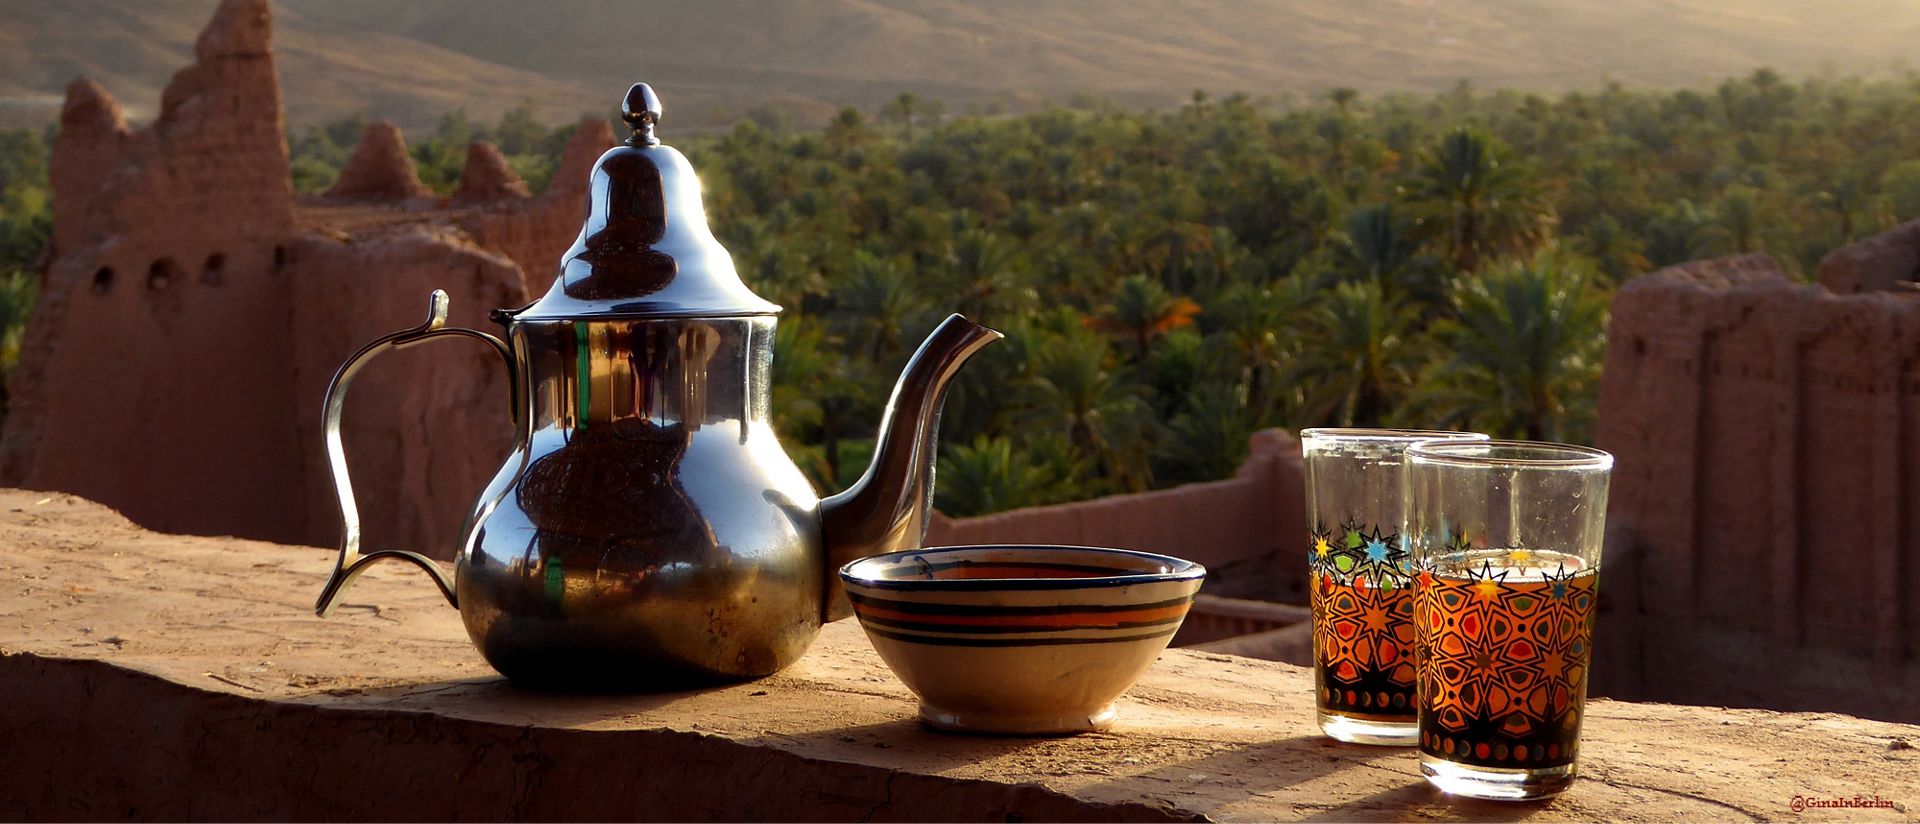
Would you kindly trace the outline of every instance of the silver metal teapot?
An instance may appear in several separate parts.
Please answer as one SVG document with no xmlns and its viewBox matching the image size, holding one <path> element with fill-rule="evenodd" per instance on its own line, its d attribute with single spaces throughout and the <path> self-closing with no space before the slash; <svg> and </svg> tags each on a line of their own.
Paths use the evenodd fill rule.
<svg viewBox="0 0 1920 824">
<path fill-rule="evenodd" d="M 590 689 L 652 688 L 769 675 L 798 659 L 824 623 L 850 614 L 834 569 L 858 557 L 920 547 L 931 503 L 937 422 L 947 387 L 961 365 L 1001 334 L 954 314 L 935 330 L 908 363 L 886 408 L 871 465 L 852 488 L 821 501 L 779 444 L 768 418 L 776 307 L 741 283 L 730 257 L 707 228 L 699 182 L 686 158 L 652 135 L 662 109 L 650 88 L 641 83 L 630 90 L 622 112 L 634 135 L 600 157 L 591 175 L 589 214 L 549 293 L 523 310 L 494 312 L 504 336 L 446 326 L 447 297 L 435 291 L 426 323 L 371 342 L 343 363 L 326 393 L 325 438 L 345 529 L 338 561 L 315 606 L 324 617 L 357 574 L 383 558 L 411 561 L 427 571 L 458 610 L 474 643 L 493 667 L 517 681 Z M 346 392 L 355 373 L 374 355 L 444 336 L 477 338 L 498 351 L 512 375 L 517 447 L 478 499 L 463 528 L 452 580 L 429 558 L 403 550 L 361 551 L 358 517 L 339 430 Z"/>
</svg>

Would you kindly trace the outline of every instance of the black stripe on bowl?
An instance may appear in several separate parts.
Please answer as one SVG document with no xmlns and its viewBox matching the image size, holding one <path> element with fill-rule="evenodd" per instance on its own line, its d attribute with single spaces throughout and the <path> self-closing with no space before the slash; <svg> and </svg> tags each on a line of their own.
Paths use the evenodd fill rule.
<svg viewBox="0 0 1920 824">
<path fill-rule="evenodd" d="M 878 625 L 904 630 L 931 632 L 978 634 L 1049 633 L 1098 630 L 1136 629 L 1180 624 L 1184 619 L 1184 614 L 1160 620 L 1062 626 L 1032 625 L 1000 625 L 978 626 L 902 621 L 860 613 L 859 618 L 864 625 Z"/>
<path fill-rule="evenodd" d="M 1149 633 L 1115 637 L 1070 638 L 1037 638 L 1031 639 L 976 637 L 954 637 L 932 636 L 895 632 L 867 625 L 866 632 L 903 642 L 942 646 L 998 647 L 1045 646 L 1078 644 L 1120 643 L 1155 639 L 1172 635 L 1177 631 L 1176 627 Z"/>
<path fill-rule="evenodd" d="M 1161 601 L 1135 604 L 1053 605 L 1012 605 L 1006 606 L 934 603 L 879 598 L 849 591 L 848 598 L 855 604 L 904 613 L 963 616 L 1032 615 L 1055 615 L 1082 612 L 1092 613 L 1123 612 L 1169 607 L 1193 602 L 1193 595 Z"/>
</svg>

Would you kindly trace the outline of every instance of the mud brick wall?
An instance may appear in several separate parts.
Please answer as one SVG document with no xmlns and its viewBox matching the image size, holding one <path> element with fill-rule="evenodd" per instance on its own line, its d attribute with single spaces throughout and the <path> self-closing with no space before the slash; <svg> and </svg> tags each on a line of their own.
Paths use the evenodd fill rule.
<svg viewBox="0 0 1920 824">
<path fill-rule="evenodd" d="M 1912 698 L 1920 684 L 1920 510 L 1920 296 L 1892 290 L 1840 294 L 1790 280 L 1769 257 L 1758 255 L 1681 265 L 1631 281 L 1615 297 L 1599 409 L 1598 444 L 1618 457 L 1611 504 L 1612 539 L 1602 585 L 1608 603 L 1596 652 L 1596 689 L 1617 697 L 1794 709 L 1826 709 L 1890 719 L 1920 719 Z M 1830 257 L 1862 272 L 1857 246 Z"/>
<path fill-rule="evenodd" d="M 1253 435 L 1249 456 L 1231 480 L 1190 484 L 1165 490 L 1026 509 L 962 520 L 936 518 L 928 534 L 928 544 L 1039 543 L 1106 546 L 1175 555 L 1208 566 L 1207 593 L 1301 604 L 1306 602 L 1304 553 L 1307 533 L 1304 506 L 1304 480 L 1299 443 L 1283 430 L 1265 430 Z"/>
<path fill-rule="evenodd" d="M 154 122 L 134 129 L 102 86 L 82 78 L 70 84 L 51 164 L 55 217 L 51 261 L 10 389 L 11 406 L 0 441 L 0 480 L 24 487 L 82 493 L 156 530 L 324 545 L 337 541 L 338 522 L 319 431 L 321 397 L 337 365 L 368 340 L 422 322 L 432 288 L 450 292 L 453 323 L 486 329 L 489 309 L 520 306 L 549 285 L 584 216 L 587 171 L 614 138 L 603 118 L 583 120 L 548 191 L 534 197 L 487 146 L 474 149 L 479 174 L 456 204 L 421 185 L 397 129 L 373 123 L 334 193 L 298 198 L 292 192 L 268 0 L 224 0 L 197 42 L 194 63 L 175 74 Z M 450 344 L 397 353 L 374 363 L 359 379 L 347 411 L 346 440 L 358 480 L 368 543 L 450 557 L 461 517 L 497 466 L 510 440 L 502 369 L 482 346 Z"/>
</svg>

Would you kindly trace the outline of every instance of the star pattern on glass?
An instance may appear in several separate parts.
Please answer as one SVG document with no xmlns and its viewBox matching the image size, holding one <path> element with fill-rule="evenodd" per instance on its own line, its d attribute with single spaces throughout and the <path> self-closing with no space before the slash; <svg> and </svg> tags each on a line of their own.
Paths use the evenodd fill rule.
<svg viewBox="0 0 1920 824">
<path fill-rule="evenodd" d="M 1415 600 L 1421 703 L 1443 729 L 1459 732 L 1475 721 L 1493 721 L 1502 734 L 1517 739 L 1557 724 L 1577 713 L 1590 652 L 1596 576 L 1562 566 L 1537 578 L 1520 579 L 1483 561 L 1478 567 L 1452 574 L 1438 569 L 1422 570 Z"/>
<path fill-rule="evenodd" d="M 1314 620 L 1314 648 L 1321 671 L 1338 683 L 1352 683 L 1370 677 L 1381 677 L 1410 690 L 1414 675 L 1411 585 L 1408 577 L 1413 565 L 1397 534 L 1352 520 L 1334 527 L 1318 523 L 1311 531 L 1309 554 L 1310 603 Z"/>
<path fill-rule="evenodd" d="M 1474 571 L 1470 570 L 1468 575 L 1470 586 L 1478 600 L 1491 601 L 1498 599 L 1502 591 L 1502 584 L 1510 572 L 1506 569 L 1495 571 L 1489 562 L 1483 562 L 1480 570 Z"/>
<path fill-rule="evenodd" d="M 1442 544 L 1448 553 L 1463 553 L 1473 548 L 1473 540 L 1464 530 L 1456 534 L 1449 531 L 1443 531 Z"/>
<path fill-rule="evenodd" d="M 1336 535 L 1332 530 L 1317 526 L 1311 533 L 1311 540 L 1308 552 L 1309 571 L 1313 576 L 1330 575 L 1335 571 L 1335 558 L 1339 551 L 1336 547 Z"/>
<path fill-rule="evenodd" d="M 1571 574 L 1562 564 L 1557 573 L 1545 573 L 1544 576 L 1547 587 L 1547 594 L 1556 601 L 1566 599 L 1569 593 L 1569 581 Z"/>
<path fill-rule="evenodd" d="M 1364 579 L 1372 586 L 1385 589 L 1403 588 L 1408 585 L 1407 574 L 1411 559 L 1398 534 L 1384 531 L 1377 526 L 1367 527 L 1351 523 L 1346 529 L 1353 567 L 1349 572 L 1353 577 Z"/>
</svg>

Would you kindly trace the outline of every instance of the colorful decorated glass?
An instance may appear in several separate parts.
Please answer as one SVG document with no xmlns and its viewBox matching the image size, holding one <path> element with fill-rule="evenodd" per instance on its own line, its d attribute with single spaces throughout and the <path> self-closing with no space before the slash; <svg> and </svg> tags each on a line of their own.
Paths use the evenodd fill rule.
<svg viewBox="0 0 1920 824">
<path fill-rule="evenodd" d="M 1325 734 L 1346 742 L 1409 746 L 1417 741 L 1411 588 L 1412 560 L 1399 536 L 1403 519 L 1401 461 L 1406 447 L 1426 439 L 1486 440 L 1483 434 L 1419 430 L 1317 428 L 1302 431 L 1309 529 L 1308 557 L 1318 721 Z"/>
<path fill-rule="evenodd" d="M 1424 442 L 1406 452 L 1407 533 L 1417 571 L 1414 585 L 1420 762 L 1427 779 L 1446 792 L 1473 797 L 1518 800 L 1549 796 L 1564 790 L 1573 779 L 1589 669 L 1611 456 L 1595 449 L 1557 444 L 1498 440 L 1475 443 Z"/>
</svg>

